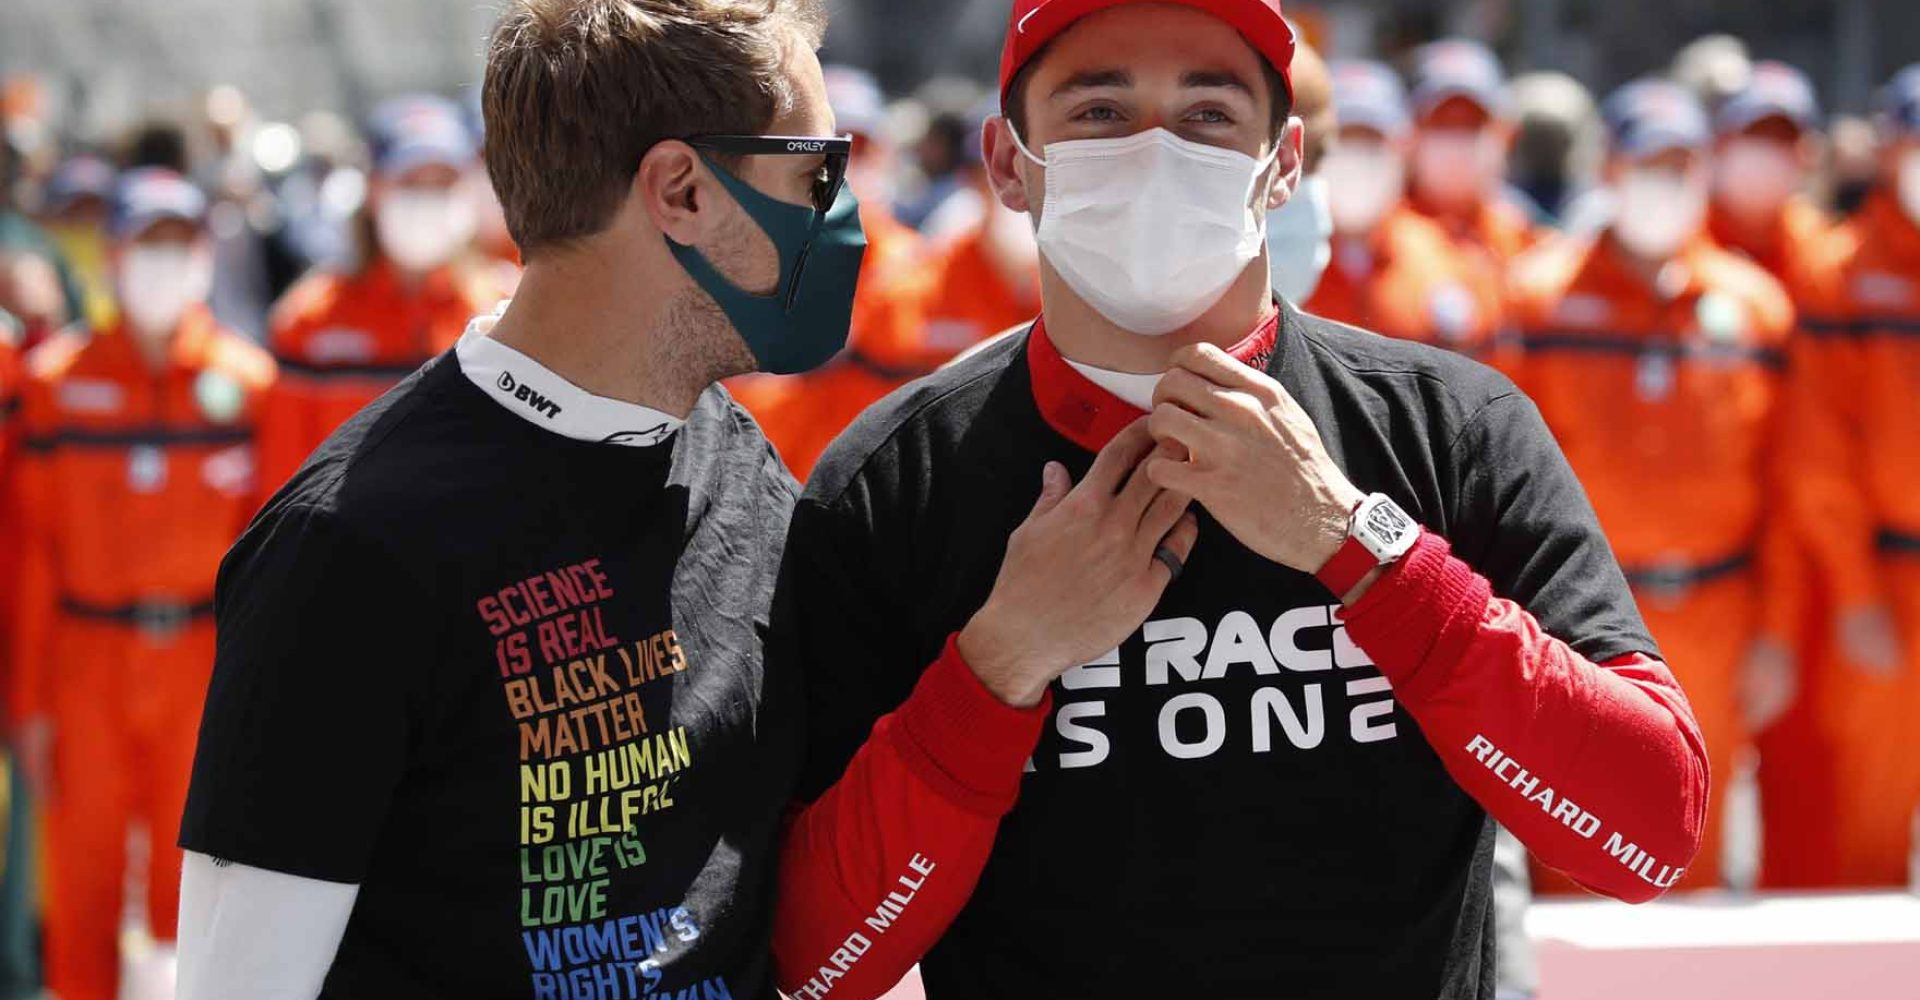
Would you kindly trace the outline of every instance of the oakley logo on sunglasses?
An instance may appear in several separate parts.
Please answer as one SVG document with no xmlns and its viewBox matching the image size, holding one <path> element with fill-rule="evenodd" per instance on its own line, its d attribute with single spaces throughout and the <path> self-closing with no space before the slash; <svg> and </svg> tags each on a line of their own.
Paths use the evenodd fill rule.
<svg viewBox="0 0 1920 1000">
<path fill-rule="evenodd" d="M 821 152 L 826 149 L 827 143 L 822 141 L 792 140 L 788 142 L 786 147 L 789 152 Z"/>
</svg>

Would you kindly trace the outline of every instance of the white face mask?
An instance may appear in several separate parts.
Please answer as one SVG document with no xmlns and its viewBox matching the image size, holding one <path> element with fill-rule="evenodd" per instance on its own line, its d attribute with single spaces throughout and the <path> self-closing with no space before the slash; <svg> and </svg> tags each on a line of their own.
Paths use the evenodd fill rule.
<svg viewBox="0 0 1920 1000">
<path fill-rule="evenodd" d="M 470 201 L 451 190 L 397 188 L 387 192 L 376 207 L 376 233 L 382 252 L 403 270 L 418 272 L 430 271 L 448 262 L 471 242 L 477 227 L 477 215 Z"/>
<path fill-rule="evenodd" d="M 1056 142 L 1046 146 L 1047 159 L 1041 161 L 1014 136 L 1021 153 L 1047 169 L 1045 201 L 1036 237 L 1041 253 L 1076 294 L 1119 327 L 1143 336 L 1163 336 L 1191 323 L 1216 304 L 1259 253 L 1264 241 L 1268 185 L 1261 182 L 1279 149 L 1261 161 L 1236 151 L 1189 142 L 1160 127 L 1120 138 Z"/>
<path fill-rule="evenodd" d="M 1777 213 L 1791 196 L 1799 190 L 1803 179 L 1801 168 L 1791 147 L 1779 142 L 1753 137 L 1742 137 L 1728 141 L 1715 162 L 1715 197 L 1724 206 L 1738 215 L 1751 219 L 1764 219 Z"/>
<path fill-rule="evenodd" d="M 141 337 L 162 338 L 172 334 L 189 308 L 206 301 L 213 283 L 213 264 L 211 254 L 194 247 L 179 245 L 133 245 L 125 251 L 120 262 L 117 281 L 121 307 L 133 332 Z"/>
<path fill-rule="evenodd" d="M 1381 143 L 1346 141 L 1327 152 L 1318 175 L 1326 178 L 1332 224 L 1336 232 L 1350 237 L 1369 233 L 1404 195 L 1404 167 L 1400 157 Z"/>
<path fill-rule="evenodd" d="M 1647 260 L 1662 261 L 1669 259 L 1699 232 L 1705 218 L 1707 198 L 1704 184 L 1697 172 L 1681 173 L 1666 169 L 1635 167 L 1626 170 L 1616 186 L 1613 233 L 1629 251 Z"/>
<path fill-rule="evenodd" d="M 1920 225 L 1920 148 L 1906 150 L 1900 159 L 1897 182 L 1897 192 L 1900 203 L 1907 215 L 1916 225 Z"/>
<path fill-rule="evenodd" d="M 1461 204 L 1476 201 L 1483 197 L 1500 173 L 1499 152 L 1495 136 L 1490 131 L 1465 129 L 1438 129 L 1423 133 L 1415 142 L 1412 166 L 1414 182 L 1424 196 L 1446 204 Z"/>
<path fill-rule="evenodd" d="M 1268 217 L 1266 240 L 1274 289 L 1289 302 L 1299 305 L 1311 298 L 1331 258 L 1331 236 L 1333 225 L 1325 180 L 1318 175 L 1305 178 L 1288 202 Z"/>
</svg>

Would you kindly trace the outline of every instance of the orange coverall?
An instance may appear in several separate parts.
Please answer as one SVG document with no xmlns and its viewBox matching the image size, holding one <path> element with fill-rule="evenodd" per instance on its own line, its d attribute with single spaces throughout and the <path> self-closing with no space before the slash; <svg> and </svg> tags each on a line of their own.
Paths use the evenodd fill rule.
<svg viewBox="0 0 1920 1000">
<path fill-rule="evenodd" d="M 20 513 L 12 509 L 11 479 L 19 441 L 18 407 L 22 376 L 19 333 L 0 320 L 0 684 L 10 685 L 13 622 L 19 551 L 22 541 L 19 534 Z"/>
<path fill-rule="evenodd" d="M 1439 226 L 1444 234 L 1457 245 L 1477 251 L 1489 257 L 1495 266 L 1503 269 L 1537 242 L 1538 233 L 1524 211 L 1506 199 L 1490 195 L 1470 212 L 1464 215 L 1442 213 L 1421 204 L 1414 197 L 1407 200 L 1411 210 Z"/>
<path fill-rule="evenodd" d="M 1834 758 L 1834 823 L 1840 848 L 1837 881 L 1850 886 L 1906 885 L 1914 812 L 1920 801 L 1920 758 L 1908 737 L 1920 715 L 1920 489 L 1920 261 L 1920 229 L 1887 193 L 1875 193 L 1843 233 L 1835 292 L 1839 307 L 1825 322 L 1809 325 L 1799 363 L 1808 405 L 1792 428 L 1805 455 L 1792 491 L 1808 522 L 1822 526 L 1813 552 L 1837 612 L 1883 603 L 1891 609 L 1902 638 L 1903 666 L 1887 678 L 1842 662 L 1819 677 L 1810 697 Z"/>
<path fill-rule="evenodd" d="M 755 417 L 794 475 L 804 481 L 821 452 L 866 406 L 907 379 L 936 367 L 937 363 L 919 369 L 910 325 L 917 316 L 917 299 L 925 295 L 924 270 L 930 266 L 927 249 L 919 234 L 895 219 L 884 207 L 867 203 L 860 208 L 869 243 L 857 289 L 847 351 L 814 372 L 785 376 L 758 374 L 729 381 L 729 390 Z M 905 357 L 895 350 L 905 346 Z"/>
<path fill-rule="evenodd" d="M 1843 848 L 1838 838 L 1843 826 L 1834 816 L 1848 805 L 1838 799 L 1833 743 L 1850 736 L 1823 730 L 1819 708 L 1839 666 L 1832 643 L 1835 596 L 1821 573 L 1814 572 L 1812 553 L 1820 539 L 1806 536 L 1795 547 L 1795 576 L 1804 577 L 1794 645 L 1799 667 L 1800 689 L 1788 712 L 1754 739 L 1760 757 L 1759 780 L 1763 830 L 1760 886 L 1775 889 L 1818 888 L 1837 884 Z M 1808 330 L 1830 327 L 1838 314 L 1837 290 L 1845 240 L 1831 221 L 1808 199 L 1796 196 L 1785 203 L 1770 232 L 1757 239 L 1733 223 L 1728 213 L 1716 206 L 1709 215 L 1709 231 L 1719 244 L 1752 260 L 1780 281 L 1792 300 L 1800 320 L 1790 351 L 1790 409 L 1782 431 L 1796 438 L 1807 394 L 1797 389 L 1805 380 Z M 1807 532 L 1822 532 L 1825 526 L 1797 518 Z"/>
<path fill-rule="evenodd" d="M 1504 297 L 1500 273 L 1479 256 L 1457 253 L 1440 226 L 1403 205 L 1391 212 L 1365 237 L 1335 235 L 1331 260 L 1314 295 L 1304 307 L 1311 313 L 1392 337 L 1439 345 L 1480 357 L 1488 355 L 1503 321 Z"/>
<path fill-rule="evenodd" d="M 51 723 L 50 794 L 43 801 L 47 860 L 46 965 L 48 987 L 69 1000 L 111 1000 L 115 992 L 129 822 L 142 818 L 150 835 L 146 910 L 155 937 L 171 941 L 176 928 L 181 852 L 175 847 L 205 691 L 214 658 L 212 596 L 219 562 L 254 510 L 254 424 L 258 402 L 275 377 L 273 360 L 246 338 L 218 327 L 206 309 L 195 309 L 181 322 L 164 372 L 153 371 L 121 328 L 91 338 L 77 330 L 58 334 L 30 353 L 21 414 L 25 442 L 15 486 L 23 538 L 12 690 L 14 717 Z"/>
<path fill-rule="evenodd" d="M 1737 710 L 1736 677 L 1751 643 L 1791 597 L 1793 583 L 1778 570 L 1792 540 L 1775 486 L 1781 476 L 1774 438 L 1793 310 L 1783 288 L 1763 271 L 1702 238 L 1686 248 L 1653 279 L 1642 276 L 1610 239 L 1550 241 L 1516 263 L 1512 317 L 1520 337 L 1519 373 L 1588 492 L 1655 639 L 1685 690 L 1706 739 L 1713 779 L 1708 838 L 1682 886 L 1711 887 L 1720 882 L 1720 804 L 1735 751 L 1746 738 Z"/>
<path fill-rule="evenodd" d="M 270 345 L 281 375 L 265 401 L 259 425 L 260 483 L 263 497 L 278 489 L 334 430 L 429 359 L 453 346 L 473 316 L 494 309 L 501 292 L 488 269 L 448 266 L 428 274 L 416 288 L 405 286 L 397 269 L 378 258 L 359 274 L 319 273 L 300 281 L 284 295 L 271 316 Z"/>
</svg>

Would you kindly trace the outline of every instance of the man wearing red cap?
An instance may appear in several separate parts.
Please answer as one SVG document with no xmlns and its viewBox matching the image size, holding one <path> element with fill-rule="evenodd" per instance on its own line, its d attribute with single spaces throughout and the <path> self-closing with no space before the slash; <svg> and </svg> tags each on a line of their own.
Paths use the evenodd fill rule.
<svg viewBox="0 0 1920 1000">
<path fill-rule="evenodd" d="M 1586 499 L 1535 408 L 1500 375 L 1458 355 L 1318 320 L 1273 297 L 1262 226 L 1299 183 L 1302 139 L 1286 76 L 1294 43 L 1275 0 L 1019 0 L 1001 66 L 1004 118 L 985 129 L 985 157 L 999 200 L 1038 219 L 1044 312 L 1032 326 L 880 402 L 826 452 L 794 514 L 767 643 L 767 677 L 799 677 L 808 710 L 800 811 L 784 846 L 773 950 L 780 987 L 805 1000 L 877 996 L 918 959 L 930 997 L 1113 997 L 1159 992 L 1220 996 L 1492 998 L 1489 881 L 1495 819 L 1554 866 L 1607 896 L 1645 901 L 1677 881 L 1698 848 L 1707 783 L 1704 746 L 1685 700 L 1648 634 Z M 1143 546 L 1140 527 L 1192 503 L 1199 534 Z M 1125 586 L 1133 560 L 1166 567 L 1151 587 Z M 1047 530 L 1063 519 L 1093 522 L 1072 548 Z"/>
</svg>

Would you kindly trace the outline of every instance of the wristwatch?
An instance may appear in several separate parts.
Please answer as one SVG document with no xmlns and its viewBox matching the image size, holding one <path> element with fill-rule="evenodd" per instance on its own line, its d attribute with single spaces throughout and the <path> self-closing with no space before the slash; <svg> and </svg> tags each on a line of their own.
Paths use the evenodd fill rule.
<svg viewBox="0 0 1920 1000">
<path fill-rule="evenodd" d="M 1355 508 L 1350 518 L 1347 540 L 1341 548 L 1315 575 L 1336 598 L 1342 599 L 1376 569 L 1396 562 L 1412 548 L 1421 534 L 1422 527 L 1385 494 L 1375 493 L 1364 498 Z"/>
</svg>

